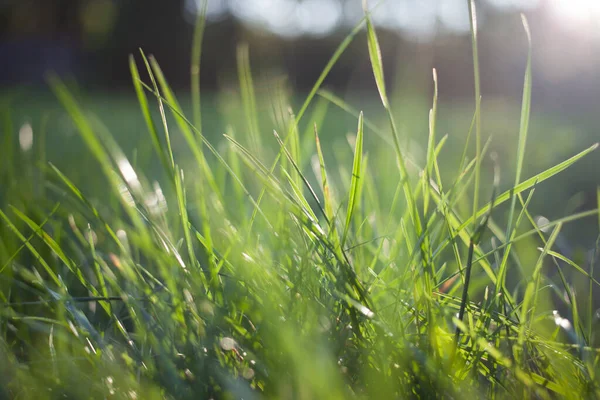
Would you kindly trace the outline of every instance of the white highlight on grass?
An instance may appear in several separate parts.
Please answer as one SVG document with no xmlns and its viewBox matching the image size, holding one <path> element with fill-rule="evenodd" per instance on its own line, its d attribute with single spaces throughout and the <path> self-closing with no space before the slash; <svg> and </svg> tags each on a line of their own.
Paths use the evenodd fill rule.
<svg viewBox="0 0 600 400">
<path fill-rule="evenodd" d="M 153 184 L 154 191 L 146 195 L 144 202 L 146 206 L 151 213 L 155 215 L 161 215 L 165 213 L 168 209 L 167 202 L 159 183 L 156 180 Z"/>
<path fill-rule="evenodd" d="M 19 143 L 22 151 L 27 152 L 32 148 L 33 144 L 33 130 L 31 124 L 27 122 L 20 127 L 19 134 Z"/>
<path fill-rule="evenodd" d="M 364 306 L 360 306 L 359 311 L 368 318 L 372 318 L 374 316 L 374 312 L 372 311 L 368 308 Z"/>
<path fill-rule="evenodd" d="M 546 217 L 542 216 L 538 216 L 534 218 L 536 225 L 541 231 L 545 233 L 549 232 L 550 228 L 549 223 L 550 225 L 550 222 Z"/>
<path fill-rule="evenodd" d="M 128 245 L 128 239 L 126 231 L 119 229 L 118 231 L 117 229 L 116 235 L 120 242 L 124 245 Z"/>
<path fill-rule="evenodd" d="M 141 186 L 136 173 L 131 165 L 127 159 L 123 157 L 117 161 L 118 167 L 124 179 L 132 188 L 137 190 Z"/>
<path fill-rule="evenodd" d="M 255 262 L 253 258 L 249 255 L 243 251 L 242 256 L 246 261 L 254 263 Z"/>
<path fill-rule="evenodd" d="M 237 347 L 237 343 L 233 338 L 227 337 L 225 337 L 220 339 L 219 344 L 222 349 L 226 351 L 230 351 L 235 349 Z"/>
<path fill-rule="evenodd" d="M 562 318 L 557 310 L 554 310 L 553 313 L 555 324 L 566 330 L 570 330 L 572 327 L 572 325 L 568 319 L 564 318 Z"/>
</svg>

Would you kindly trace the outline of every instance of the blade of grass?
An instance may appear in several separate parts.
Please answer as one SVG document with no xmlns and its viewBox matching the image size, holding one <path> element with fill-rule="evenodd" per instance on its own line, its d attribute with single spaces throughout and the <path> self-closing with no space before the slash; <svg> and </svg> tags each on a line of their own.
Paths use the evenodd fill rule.
<svg viewBox="0 0 600 400">
<path fill-rule="evenodd" d="M 535 318 L 535 310 L 537 306 L 537 301 L 541 276 L 541 271 L 545 257 L 552 247 L 563 225 L 559 223 L 555 226 L 536 263 L 531 279 L 527 285 L 521 306 L 521 314 L 520 319 L 522 322 L 519 329 L 519 333 L 517 339 L 517 346 L 515 349 L 515 359 L 519 361 L 522 366 L 524 363 L 524 346 L 526 339 L 526 332 L 531 329 L 531 326 Z"/>
<path fill-rule="evenodd" d="M 166 151 L 170 165 L 170 169 L 171 175 L 175 174 L 175 164 L 173 152 L 171 142 L 168 124 L 166 118 L 164 107 L 162 100 L 159 95 L 157 98 L 161 120 L 163 125 L 166 143 Z M 140 53 L 142 57 L 155 92 L 159 94 L 160 93 L 151 65 L 143 52 L 140 48 Z"/>
<path fill-rule="evenodd" d="M 193 116 L 192 121 L 199 131 L 202 132 L 201 117 L 200 80 L 200 70 L 203 38 L 205 29 L 206 17 L 206 13 L 208 5 L 208 0 L 203 0 L 195 25 L 192 44 L 190 74 L 192 106 L 192 110 Z"/>
<path fill-rule="evenodd" d="M 324 218 L 325 218 L 328 226 L 330 223 L 326 213 L 318 197 L 310 184 L 307 179 L 301 171 L 298 166 L 294 159 L 279 136 L 275 130 L 274 133 L 276 139 L 290 162 L 306 187 L 317 204 L 318 207 Z M 308 203 L 302 194 L 301 198 L 302 197 L 307 206 Z M 292 180 L 295 184 L 297 183 Z"/>
<path fill-rule="evenodd" d="M 129 60 L 130 70 L 134 87 L 137 97 L 146 125 L 151 137 L 153 145 L 162 165 L 166 172 L 169 172 L 170 170 L 167 158 L 155 125 L 152 119 L 147 99 L 142 86 L 140 83 L 141 79 L 133 55 L 130 55 Z"/>
<path fill-rule="evenodd" d="M 475 120 L 476 162 L 473 201 L 473 214 L 472 223 L 475 224 L 477 219 L 475 216 L 479 207 L 480 174 L 481 166 L 481 100 L 480 77 L 478 50 L 478 32 L 476 6 L 474 0 L 468 0 L 469 17 L 471 37 L 472 53 L 474 73 L 475 107 Z"/>
<path fill-rule="evenodd" d="M 363 116 L 362 112 L 359 117 L 356 141 L 355 146 L 351 183 L 348 197 L 348 201 L 345 224 L 340 245 L 342 247 L 345 245 L 356 203 L 358 199 L 356 197 L 361 177 L 363 153 Z"/>
<path fill-rule="evenodd" d="M 437 71 L 434 67 L 433 72 L 434 91 L 433 98 L 433 104 L 429 114 L 429 132 L 427 148 L 427 162 L 422 181 L 422 185 L 427 186 L 432 178 L 433 169 L 436 161 L 434 154 L 435 150 L 435 143 L 436 125 L 437 113 L 438 91 Z M 429 203 L 429 191 L 424 188 L 423 191 L 423 214 L 427 216 Z M 439 191 L 443 191 L 441 187 Z M 440 183 L 438 179 L 438 185 Z"/>
<path fill-rule="evenodd" d="M 50 266 L 31 243 L 19 230 L 2 210 L 0 210 L 0 217 L 6 224 L 10 229 L 18 238 L 28 249 L 34 257 L 40 264 L 57 287 L 62 288 L 63 284 L 52 268 Z"/>
<path fill-rule="evenodd" d="M 385 83 L 381 55 L 381 51 L 375 30 L 371 21 L 366 1 L 363 1 L 363 7 L 366 15 L 367 29 L 367 37 L 370 60 L 372 69 L 380 96 L 383 105 L 387 113 L 393 136 L 393 141 L 398 165 L 403 183 L 403 189 L 408 207 L 408 211 L 415 230 L 416 237 L 420 237 L 423 233 L 422 221 L 416 205 L 414 194 L 411 185 L 406 164 L 405 158 L 401 149 L 397 129 L 386 93 Z M 423 265 L 428 274 L 430 273 L 427 257 L 426 241 L 421 241 L 421 253 L 423 260 Z"/>
<path fill-rule="evenodd" d="M 254 154 L 261 155 L 262 149 L 259 126 L 257 116 L 256 99 L 249 58 L 249 45 L 244 43 L 237 46 L 237 61 L 238 77 L 241 91 L 242 103 L 246 120 L 246 125 L 250 140 L 250 148 Z"/>
<path fill-rule="evenodd" d="M 155 97 L 160 98 L 162 103 L 168 106 L 190 149 L 211 190 L 216 194 L 220 202 L 223 202 L 221 188 L 217 185 L 213 174 L 205 158 L 204 153 L 202 148 L 202 144 L 206 145 L 214 155 L 214 148 L 210 146 L 201 131 L 201 127 L 195 127 L 185 116 L 179 104 L 158 63 L 153 57 L 148 57 L 154 73 L 154 75 L 160 85 L 164 97 L 161 96 L 160 92 L 153 90 L 149 86 L 142 82 L 141 83 L 146 89 L 153 93 Z M 197 141 L 196 135 L 201 140 Z"/>
<path fill-rule="evenodd" d="M 522 22 L 527 36 L 528 50 L 527 63 L 523 87 L 523 94 L 521 112 L 521 119 L 520 123 L 516 165 L 514 187 L 518 187 L 521 177 L 523 164 L 525 156 L 525 150 L 528 133 L 529 119 L 530 120 L 532 75 L 531 66 L 531 55 L 532 47 L 530 30 L 526 18 L 522 14 Z M 505 254 L 499 269 L 498 278 L 498 282 L 496 286 L 496 294 L 500 290 L 504 290 L 506 274 L 508 269 L 508 255 L 511 251 L 510 243 L 504 250 Z M 513 222 L 516 205 L 517 195 L 515 194 L 511 198 L 506 231 L 506 237 L 512 239 L 515 235 L 518 224 L 513 227 Z"/>
<path fill-rule="evenodd" d="M 496 197 L 495 204 L 497 206 L 512 198 L 510 197 L 529 189 L 538 184 L 561 172 L 585 156 L 598 148 L 599 144 L 597 143 L 568 159 L 522 182 L 516 187 L 507 190 L 500 195 Z M 473 216 L 472 216 L 457 226 L 456 234 L 459 235 L 468 225 L 472 224 Z M 489 203 L 479 209 L 475 214 L 475 218 L 479 218 L 487 212 L 489 211 L 491 204 Z M 454 237 L 446 240 L 440 248 L 440 250 L 448 244 Z"/>
</svg>

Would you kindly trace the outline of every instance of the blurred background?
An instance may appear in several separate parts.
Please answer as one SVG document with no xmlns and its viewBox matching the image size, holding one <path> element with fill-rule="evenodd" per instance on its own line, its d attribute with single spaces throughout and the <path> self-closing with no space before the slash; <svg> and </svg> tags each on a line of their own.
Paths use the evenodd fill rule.
<svg viewBox="0 0 600 400">
<path fill-rule="evenodd" d="M 0 6 L 0 82 L 4 87 L 19 84 L 44 83 L 44 73 L 49 70 L 75 77 L 80 84 L 103 90 L 130 89 L 130 78 L 126 57 L 142 48 L 147 53 L 154 54 L 173 85 L 185 88 L 189 85 L 189 59 L 193 25 L 204 0 L 1 0 Z M 488 96 L 516 96 L 521 85 L 525 51 L 525 37 L 518 14 L 525 12 L 533 31 L 536 101 L 558 107 L 593 108 L 600 89 L 597 71 L 600 60 L 600 5 L 592 0 L 477 0 L 480 31 L 483 92 Z M 221 81 L 235 73 L 235 47 L 242 41 L 250 44 L 253 66 L 260 74 L 269 73 L 273 67 L 281 68 L 295 88 L 302 91 L 310 88 L 340 40 L 363 16 L 361 0 L 207 0 L 208 29 L 203 49 L 202 80 L 204 89 L 219 89 Z M 407 75 L 416 82 L 423 77 L 429 83 L 431 67 L 438 68 L 442 92 L 448 97 L 472 97 L 472 71 L 470 67 L 467 0 L 386 0 L 375 8 L 374 19 L 380 31 L 387 73 L 391 80 Z M 340 90 L 371 89 L 364 40 L 357 40 L 348 55 L 343 58 L 327 83 Z"/>
<path fill-rule="evenodd" d="M 47 88 L 45 74 L 51 70 L 78 87 L 78 96 L 107 126 L 129 154 L 137 151 L 139 166 L 153 164 L 140 154 L 150 148 L 131 84 L 128 56 L 142 50 L 155 56 L 185 106 L 190 82 L 190 54 L 194 24 L 204 1 L 198 0 L 0 0 L 0 79 L 4 139 L 19 132 L 26 140 L 32 132 L 45 131 L 45 155 L 59 165 L 76 162 L 80 167 L 71 178 L 85 182 L 86 170 L 95 164 L 80 152 L 81 144 L 71 123 Z M 524 177 L 538 173 L 598 141 L 598 100 L 600 96 L 600 2 L 593 0 L 476 0 L 479 23 L 483 121 L 483 134 L 494 137 L 492 147 L 500 156 L 504 182 L 511 183 L 528 44 L 519 13 L 527 15 L 533 36 L 533 112 Z M 258 98 L 268 98 L 274 82 L 280 82 L 292 95 L 291 103 L 302 101 L 340 42 L 363 16 L 361 0 L 207 0 L 207 26 L 202 47 L 201 80 L 205 131 L 208 136 L 221 137 L 239 104 L 236 54 L 239 43 L 247 43 Z M 432 67 L 438 69 L 440 101 L 440 134 L 450 134 L 449 153 L 459 153 L 470 124 L 474 106 L 473 72 L 467 0 L 387 0 L 378 3 L 370 1 L 382 48 L 384 66 L 397 118 L 406 135 L 413 138 L 415 151 L 426 136 L 428 112 L 432 96 Z M 532 204 L 536 212 L 552 219 L 596 207 L 600 162 L 597 151 L 548 184 L 542 184 Z M 376 121 L 381 113 L 367 51 L 364 32 L 355 39 L 322 85 Z M 331 107 L 323 133 L 333 145 L 356 127 L 355 117 Z M 585 251 L 592 248 L 598 233 L 597 222 L 590 221 L 565 227 L 566 241 Z M 269 111 L 267 101 L 259 104 L 259 113 Z"/>
</svg>

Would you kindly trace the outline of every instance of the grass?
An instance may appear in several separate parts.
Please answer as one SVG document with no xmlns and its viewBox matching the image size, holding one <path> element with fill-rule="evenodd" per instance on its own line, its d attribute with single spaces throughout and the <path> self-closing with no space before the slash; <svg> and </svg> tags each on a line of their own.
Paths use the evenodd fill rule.
<svg viewBox="0 0 600 400">
<path fill-rule="evenodd" d="M 137 167 L 138 160 L 128 158 L 106 126 L 78 103 L 72 90 L 56 77 L 50 79 L 54 93 L 71 118 L 87 148 L 88 167 L 84 172 L 47 163 L 41 146 L 34 164 L 28 151 L 4 156 L 0 218 L 0 351 L 5 362 L 0 365 L 0 398 L 385 398 L 412 397 L 576 398 L 600 396 L 597 380 L 599 352 L 593 294 L 599 284 L 594 277 L 594 259 L 579 261 L 559 252 L 562 229 L 575 220 L 600 218 L 598 207 L 542 223 L 531 205 L 538 187 L 595 150 L 598 144 L 582 149 L 564 161 L 524 179 L 531 106 L 531 61 L 526 62 L 519 132 L 512 151 L 516 152 L 513 183 L 501 188 L 499 155 L 491 153 L 481 133 L 486 124 L 478 92 L 468 139 L 456 164 L 443 159 L 449 138 L 438 133 L 437 75 L 424 155 L 409 153 L 387 92 L 377 36 L 368 14 L 340 45 L 301 107 L 294 113 L 292 100 L 279 87 L 269 99 L 272 111 L 271 124 L 260 117 L 247 47 L 240 45 L 237 56 L 244 131 L 233 119 L 218 144 L 208 136 L 198 90 L 203 18 L 199 20 L 192 53 L 192 118 L 185 113 L 154 58 L 141 55 L 130 60 L 134 88 L 149 135 L 146 148 L 163 168 L 159 179 Z M 371 65 L 388 125 L 385 129 L 320 85 L 350 42 L 366 26 Z M 321 141 L 332 106 L 355 118 L 356 130 L 345 143 L 326 151 Z M 69 177 L 81 174 L 102 197 L 100 201 Z M 477 67 L 475 8 L 470 1 L 475 63 Z M 187 157 L 179 156 L 176 143 L 185 143 Z M 10 115 L 4 113 L 4 129 L 12 131 Z M 587 294 L 573 289 L 576 280 L 584 283 Z M 475 140 L 475 157 L 467 154 Z"/>
</svg>

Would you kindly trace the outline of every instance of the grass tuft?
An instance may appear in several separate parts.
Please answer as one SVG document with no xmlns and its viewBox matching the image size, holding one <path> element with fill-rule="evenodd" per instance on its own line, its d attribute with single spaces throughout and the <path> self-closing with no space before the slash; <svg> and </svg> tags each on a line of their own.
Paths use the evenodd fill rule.
<svg viewBox="0 0 600 400">
<path fill-rule="evenodd" d="M 279 89 L 274 98 L 262 99 L 254 89 L 248 46 L 237 48 L 240 118 L 226 121 L 226 134 L 213 139 L 208 133 L 206 115 L 201 113 L 199 76 L 206 7 L 205 1 L 194 33 L 191 68 L 191 118 L 187 117 L 155 58 L 141 54 L 148 79 L 142 77 L 133 56 L 129 60 L 134 92 L 149 136 L 148 157 L 163 165 L 159 177 L 137 166 L 138 150 L 130 157 L 98 117 L 85 108 L 62 81 L 52 75 L 48 81 L 99 171 L 85 170 L 85 181 L 106 191 L 103 200 L 89 194 L 89 185 L 76 181 L 79 166 L 33 165 L 9 152 L 2 162 L 0 205 L 0 387 L 0 398 L 358 398 L 492 397 L 497 398 L 599 398 L 597 379 L 600 352 L 593 292 L 600 283 L 594 273 L 600 238 L 589 260 L 562 251 L 563 231 L 569 222 L 600 217 L 599 207 L 548 221 L 538 217 L 532 201 L 538 185 L 565 170 L 598 148 L 596 143 L 568 159 L 524 179 L 532 96 L 531 39 L 526 19 L 522 18 L 529 46 L 525 72 L 513 181 L 500 194 L 499 161 L 490 139 L 483 138 L 475 1 L 469 1 L 475 84 L 475 109 L 456 172 L 444 156 L 453 149 L 438 120 L 438 77 L 433 69 L 434 91 L 423 155 L 404 147 L 386 88 L 380 44 L 365 1 L 365 17 L 342 41 L 297 112 Z M 381 128 L 376 116 L 366 114 L 321 86 L 339 58 L 365 27 L 371 67 L 388 128 Z M 357 132 L 348 136 L 349 146 L 332 138 L 329 103 L 352 119 Z M 38 196 L 21 172 L 39 168 L 44 196 Z M 263 103 L 273 108 L 272 126 L 260 117 Z M 12 133 L 11 114 L 1 109 L 2 127 Z M 471 133 L 475 136 L 475 155 L 469 158 Z M 486 169 L 488 151 L 495 169 L 491 175 Z M 16 142 L 9 133 L 2 142 L 10 147 Z M 492 193 L 487 204 L 479 204 L 489 189 Z M 151 108 L 148 97 L 156 99 L 157 112 Z"/>
</svg>

